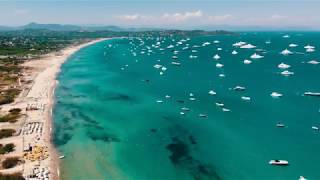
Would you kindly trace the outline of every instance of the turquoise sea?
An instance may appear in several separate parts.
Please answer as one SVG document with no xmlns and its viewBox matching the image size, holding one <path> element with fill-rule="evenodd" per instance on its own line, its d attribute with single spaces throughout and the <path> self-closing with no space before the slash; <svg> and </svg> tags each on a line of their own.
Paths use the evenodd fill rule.
<svg viewBox="0 0 320 180">
<path fill-rule="evenodd" d="M 74 180 L 85 179 L 176 180 L 202 179 L 223 180 L 298 180 L 300 175 L 311 180 L 320 179 L 320 132 L 311 127 L 320 127 L 320 97 L 303 96 L 304 92 L 320 92 L 320 65 L 309 63 L 312 59 L 320 61 L 320 33 L 312 32 L 243 32 L 236 36 L 225 35 L 188 37 L 168 36 L 152 36 L 107 40 L 82 49 L 70 57 L 64 65 L 58 78 L 59 82 L 56 92 L 56 104 L 54 110 L 54 143 L 61 154 L 66 156 L 61 162 L 61 178 Z M 271 159 L 280 159 L 289 161 L 289 166 L 273 166 L 268 164 Z M 248 49 L 232 46 L 241 41 L 252 44 L 256 48 Z M 281 93 L 282 97 L 276 98 L 269 96 L 273 92 Z M 286 70 L 293 72 L 289 77 L 279 74 Z M 281 69 L 277 66 L 281 63 L 291 66 L 287 69 Z M 258 59 L 249 58 L 255 53 L 265 57 Z M 305 46 L 314 46 L 314 52 L 307 52 Z M 290 55 L 280 54 L 285 49 L 292 51 Z M 217 61 L 212 57 L 217 54 L 221 57 Z M 246 89 L 233 90 L 237 85 Z M 277 127 L 277 123 L 282 123 L 286 127 Z M 224 64 L 222 68 L 216 67 L 217 63 Z M 250 60 L 251 64 L 244 64 L 245 59 Z M 250 101 L 241 98 L 242 96 L 250 97 Z M 215 103 L 224 104 L 223 108 Z"/>
</svg>

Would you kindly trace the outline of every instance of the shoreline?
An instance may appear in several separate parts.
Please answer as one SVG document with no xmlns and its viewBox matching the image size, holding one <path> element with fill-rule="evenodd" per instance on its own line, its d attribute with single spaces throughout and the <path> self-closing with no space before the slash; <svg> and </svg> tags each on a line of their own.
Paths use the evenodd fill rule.
<svg viewBox="0 0 320 180">
<path fill-rule="evenodd" d="M 110 39 L 111 38 L 100 38 L 71 45 L 63 49 L 58 53 L 53 52 L 36 59 L 24 62 L 21 66 L 27 69 L 23 74 L 24 80 L 32 82 L 32 83 L 22 85 L 23 89 L 22 91 L 13 103 L 2 105 L 1 110 L 7 111 L 13 108 L 21 108 L 24 116 L 15 124 L 10 124 L 0 125 L 0 129 L 7 126 L 16 127 L 17 135 L 10 138 L 8 140 L 16 145 L 15 151 L 6 155 L 5 157 L 18 156 L 22 158 L 24 162 L 23 164 L 7 170 L 0 170 L 1 173 L 11 173 L 22 172 L 22 174 L 25 178 L 34 174 L 35 168 L 39 170 L 48 171 L 48 175 L 49 179 L 59 179 L 59 155 L 52 141 L 53 133 L 53 123 L 52 112 L 55 102 L 54 95 L 55 89 L 58 84 L 57 77 L 61 70 L 62 64 L 66 62 L 69 57 L 84 47 L 103 41 Z M 42 157 L 35 160 L 28 159 L 25 151 L 26 147 L 33 147 L 30 149 L 37 149 L 34 147 L 39 147 L 43 149 L 41 156 Z M 36 106 L 36 109 L 28 110 L 28 106 Z M 31 124 L 32 130 L 29 129 Z"/>
<path fill-rule="evenodd" d="M 56 78 L 61 71 L 61 67 L 67 60 L 70 56 L 83 48 L 94 44 L 103 41 L 110 39 L 108 38 L 103 38 L 99 39 L 93 40 L 92 41 L 82 44 L 74 46 L 72 46 L 68 48 L 64 49 L 62 53 L 65 54 L 65 50 L 67 53 L 64 58 L 64 60 L 60 63 L 57 65 L 59 66 L 57 70 L 54 75 L 54 81 L 52 86 L 50 90 L 49 91 L 49 102 L 47 108 L 48 108 L 46 117 L 49 125 L 47 130 L 49 135 L 48 140 L 49 138 L 50 142 L 49 144 L 48 142 L 49 152 L 51 155 L 51 160 L 49 168 L 52 176 L 51 178 L 54 179 L 60 179 L 60 173 L 59 169 L 60 165 L 59 154 L 52 141 L 53 134 L 54 130 L 53 119 L 52 112 L 53 114 L 53 108 L 55 104 L 54 93 L 55 95 L 55 90 L 59 82 Z M 70 52 L 67 52 L 69 48 L 71 48 Z"/>
</svg>

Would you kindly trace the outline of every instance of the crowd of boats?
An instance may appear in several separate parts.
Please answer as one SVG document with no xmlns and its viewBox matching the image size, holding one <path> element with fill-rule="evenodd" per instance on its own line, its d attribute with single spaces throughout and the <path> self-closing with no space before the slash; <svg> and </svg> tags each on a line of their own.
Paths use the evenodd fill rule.
<svg viewBox="0 0 320 180">
<path fill-rule="evenodd" d="M 191 54 L 187 55 L 191 61 L 199 58 L 198 52 L 200 47 L 206 47 L 214 44 L 217 45 L 221 42 L 218 40 L 203 42 L 197 45 L 191 45 L 190 38 L 186 38 L 178 40 L 162 37 L 154 39 L 150 38 L 142 39 L 144 38 L 135 38 L 129 39 L 132 46 L 131 53 L 133 57 L 137 57 L 138 54 L 145 55 L 150 55 L 157 52 L 164 54 L 172 53 L 171 60 L 169 61 L 172 66 L 183 66 L 179 56 L 180 51 L 184 51 L 188 50 Z M 253 63 L 256 61 L 264 58 L 266 53 L 264 49 L 258 49 L 258 45 L 242 41 L 235 42 L 231 45 L 232 50 L 224 51 L 222 47 L 216 46 L 215 52 L 212 57 L 212 58 L 216 68 L 221 69 L 225 68 L 225 66 L 221 60 L 223 59 L 221 51 L 226 52 L 231 52 L 231 56 L 237 56 L 244 49 L 252 49 L 254 52 L 247 58 L 242 60 L 243 64 L 248 65 Z M 316 51 L 316 47 L 309 44 L 303 46 L 304 51 L 300 52 L 297 49 L 300 45 L 292 43 L 287 47 L 277 53 L 286 57 L 296 54 L 312 53 Z M 282 62 L 276 66 L 280 72 L 279 74 L 286 77 L 296 75 L 292 70 L 292 65 Z M 162 77 L 165 74 L 170 67 L 169 67 L 168 63 L 161 63 L 164 61 L 158 60 L 153 66 Z M 276 165 L 285 166 L 290 164 L 287 160 L 281 160 L 275 159 L 269 161 L 269 165 Z M 222 101 L 219 101 L 214 104 L 223 112 L 232 112 Z M 270 97 L 277 99 L 281 98 L 285 95 L 276 91 L 270 92 Z M 320 97 L 320 92 L 315 92 L 307 91 L 300 95 L 305 96 L 309 96 Z M 183 106 L 180 109 L 179 115 L 185 115 L 190 111 L 192 111 L 191 108 Z M 165 97 L 156 100 L 156 103 L 163 104 L 168 99 L 172 98 L 171 95 L 165 95 Z M 197 99 L 196 94 L 190 92 L 186 97 L 187 100 L 192 101 L 196 101 Z M 239 85 L 229 89 L 232 90 L 241 92 L 246 90 L 246 87 Z M 317 60 L 313 59 L 303 63 L 312 65 L 316 65 L 320 64 Z M 241 96 L 241 100 L 248 102 L 252 101 L 252 97 L 246 95 Z M 208 89 L 208 96 L 214 96 L 218 93 L 213 89 Z M 208 114 L 204 113 L 199 113 L 198 118 L 208 118 Z M 275 126 L 281 128 L 286 127 L 284 123 L 278 122 Z M 152 44 L 148 45 L 144 42 L 151 39 L 156 41 Z M 130 65 L 126 64 L 120 69 L 124 70 Z M 312 129 L 317 131 L 320 129 L 316 126 L 312 126 Z M 219 75 L 219 77 L 226 77 L 223 71 Z M 290 38 L 290 35 L 284 35 L 283 38 Z M 271 44 L 272 42 L 268 40 L 264 44 Z M 184 102 L 185 100 L 175 100 L 178 102 Z M 167 41 L 172 42 L 168 46 Z M 305 179 L 301 175 L 300 180 Z M 149 80 L 145 80 L 145 82 L 149 82 Z M 137 58 L 135 61 L 138 62 Z"/>
</svg>

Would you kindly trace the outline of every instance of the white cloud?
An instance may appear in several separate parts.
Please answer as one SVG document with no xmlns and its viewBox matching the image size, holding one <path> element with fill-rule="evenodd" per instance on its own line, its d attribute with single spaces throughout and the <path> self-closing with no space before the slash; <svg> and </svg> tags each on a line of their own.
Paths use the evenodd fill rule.
<svg viewBox="0 0 320 180">
<path fill-rule="evenodd" d="M 123 15 L 117 16 L 119 19 L 127 21 L 134 21 L 138 20 L 142 18 L 142 16 L 138 14 L 135 14 L 131 15 Z"/>
<path fill-rule="evenodd" d="M 162 15 L 155 16 L 147 15 L 141 15 L 137 13 L 135 14 L 128 14 L 124 15 L 116 16 L 117 19 L 128 22 L 129 21 L 133 22 L 148 23 L 156 22 L 161 24 L 174 23 L 182 22 L 187 21 L 194 19 L 201 18 L 204 16 L 202 12 L 203 11 L 197 10 L 199 11 L 194 11 L 181 13 L 177 12 L 178 13 L 165 13 Z"/>
<path fill-rule="evenodd" d="M 288 17 L 284 16 L 281 15 L 276 14 L 272 15 L 269 19 L 274 20 L 278 20 L 285 19 Z"/>
<path fill-rule="evenodd" d="M 202 11 L 198 10 L 199 11 L 190 12 L 180 13 L 176 13 L 172 14 L 166 13 L 162 16 L 162 19 L 172 21 L 185 21 L 190 19 L 199 18 L 203 17 L 203 15 Z"/>
</svg>

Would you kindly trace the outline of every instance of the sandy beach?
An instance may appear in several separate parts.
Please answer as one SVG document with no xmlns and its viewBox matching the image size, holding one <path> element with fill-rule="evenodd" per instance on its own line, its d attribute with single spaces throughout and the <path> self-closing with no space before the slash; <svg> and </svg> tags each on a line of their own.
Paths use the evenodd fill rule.
<svg viewBox="0 0 320 180">
<path fill-rule="evenodd" d="M 15 99 L 14 103 L 3 105 L 1 107 L 1 112 L 7 112 L 11 109 L 16 108 L 22 109 L 22 116 L 17 123 L 1 123 L 0 128 L 11 128 L 17 130 L 15 136 L 9 138 L 5 138 L 0 141 L 3 143 L 14 143 L 16 147 L 14 152 L 9 153 L 3 156 L 6 157 L 12 157 L 16 156 L 23 157 L 24 161 L 25 162 L 13 168 L 5 170 L 0 170 L 1 173 L 10 173 L 21 172 L 24 177 L 31 177 L 38 173 L 48 174 L 49 179 L 59 179 L 59 156 L 51 143 L 52 123 L 52 108 L 54 104 L 54 90 L 58 82 L 57 82 L 56 77 L 60 70 L 61 65 L 67 60 L 69 56 L 84 47 L 101 41 L 106 40 L 106 38 L 102 38 L 79 44 L 68 47 L 57 53 L 51 53 L 44 56 L 39 59 L 31 60 L 21 65 L 26 69 L 23 73 L 23 82 L 31 82 L 22 85 L 23 89 L 18 98 Z M 32 152 L 26 152 L 26 149 L 32 148 Z"/>
</svg>

